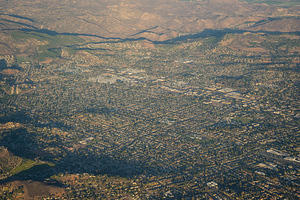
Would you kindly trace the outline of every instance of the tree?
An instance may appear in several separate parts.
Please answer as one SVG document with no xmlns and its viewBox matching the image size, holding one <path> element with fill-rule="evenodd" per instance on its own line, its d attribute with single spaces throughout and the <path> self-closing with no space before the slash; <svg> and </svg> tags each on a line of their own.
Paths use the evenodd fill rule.
<svg viewBox="0 0 300 200">
<path fill-rule="evenodd" d="M 1 59 L 0 62 L 0 70 L 4 70 L 3 69 L 7 68 L 7 63 L 5 59 Z"/>
</svg>

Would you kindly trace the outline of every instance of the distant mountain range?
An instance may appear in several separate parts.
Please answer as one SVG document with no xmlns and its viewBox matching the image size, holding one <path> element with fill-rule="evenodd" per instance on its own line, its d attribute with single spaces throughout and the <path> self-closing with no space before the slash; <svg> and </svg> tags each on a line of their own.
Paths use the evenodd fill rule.
<svg viewBox="0 0 300 200">
<path fill-rule="evenodd" d="M 112 0 L 54 0 L 50 1 L 42 0 L 36 1 L 12 0 L 0 2 L 0 27 L 2 30 L 16 28 L 45 29 L 58 32 L 88 34 L 104 37 L 121 38 L 146 38 L 155 41 L 162 41 L 183 35 L 197 33 L 207 29 L 222 29 L 227 28 L 234 29 L 291 32 L 300 31 L 300 14 L 299 12 L 300 4 L 295 1 L 274 1 L 270 2 L 264 1 L 249 0 L 245 1 L 235 0 L 133 0 L 126 1 Z"/>
</svg>

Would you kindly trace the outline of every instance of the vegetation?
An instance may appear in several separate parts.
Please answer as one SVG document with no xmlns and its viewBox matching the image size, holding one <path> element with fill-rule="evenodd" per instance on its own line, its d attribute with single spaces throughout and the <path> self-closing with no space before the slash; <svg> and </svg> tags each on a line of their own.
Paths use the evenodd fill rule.
<svg viewBox="0 0 300 200">
<path fill-rule="evenodd" d="M 47 165 L 50 167 L 56 166 L 53 163 L 47 162 L 36 161 L 28 159 L 23 159 L 20 165 L 16 166 L 15 168 L 10 171 L 11 176 L 12 175 L 15 175 L 24 171 L 28 170 L 33 167 L 35 166 L 44 165 L 46 164 Z"/>
<path fill-rule="evenodd" d="M 79 37 L 70 35 L 66 35 L 55 33 L 57 34 L 52 34 L 40 32 L 28 31 L 15 31 L 11 33 L 11 34 L 14 40 L 15 39 L 18 43 L 18 41 L 22 41 L 24 42 L 33 40 L 31 39 L 35 39 L 41 42 L 41 43 L 38 47 L 36 53 L 38 55 L 34 55 L 40 60 L 43 60 L 47 58 L 57 58 L 61 56 L 61 50 L 63 49 L 67 51 L 71 54 L 75 54 L 75 49 L 70 46 L 74 45 L 78 45 L 84 42 L 84 40 Z M 29 60 L 23 57 L 18 57 L 23 61 L 27 60 Z"/>
<path fill-rule="evenodd" d="M 20 165 L 11 170 L 10 174 L 11 173 L 13 175 L 17 174 L 21 172 L 29 169 L 36 165 L 37 165 L 39 164 L 35 161 L 28 159 L 23 159 Z"/>
</svg>

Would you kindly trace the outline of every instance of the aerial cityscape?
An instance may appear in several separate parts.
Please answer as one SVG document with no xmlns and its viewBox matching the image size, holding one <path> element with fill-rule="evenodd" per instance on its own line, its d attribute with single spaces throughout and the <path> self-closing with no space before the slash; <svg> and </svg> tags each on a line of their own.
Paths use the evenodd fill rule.
<svg viewBox="0 0 300 200">
<path fill-rule="evenodd" d="M 192 199 L 232 200 L 239 199 L 278 199 L 295 200 L 300 198 L 300 148 L 299 143 L 300 115 L 299 98 L 300 76 L 300 2 L 296 0 L 137 0 L 55 0 L 51 1 L 13 0 L 9 1 L 1 0 L 0 8 L 0 199 Z"/>
</svg>

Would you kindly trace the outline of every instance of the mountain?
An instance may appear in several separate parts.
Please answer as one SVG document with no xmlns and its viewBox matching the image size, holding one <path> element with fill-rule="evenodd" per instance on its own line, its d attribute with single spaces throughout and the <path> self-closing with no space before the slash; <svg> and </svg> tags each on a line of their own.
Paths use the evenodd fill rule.
<svg viewBox="0 0 300 200">
<path fill-rule="evenodd" d="M 109 38 L 135 38 L 144 37 L 151 40 L 160 41 L 176 37 L 182 35 L 200 32 L 206 29 L 220 29 L 229 28 L 236 29 L 259 30 L 294 32 L 300 30 L 299 24 L 299 6 L 288 6 L 288 0 L 286 4 L 268 4 L 254 3 L 258 1 L 218 0 L 135 0 L 128 1 L 106 0 L 87 0 L 83 1 L 79 0 L 54 0 L 50 2 L 45 0 L 34 1 L 15 0 L 11 1 L 2 1 L 0 5 L 2 9 L 1 18 L 1 29 L 16 27 L 14 28 L 46 29 L 58 32 L 75 33 L 84 33 Z"/>
</svg>

